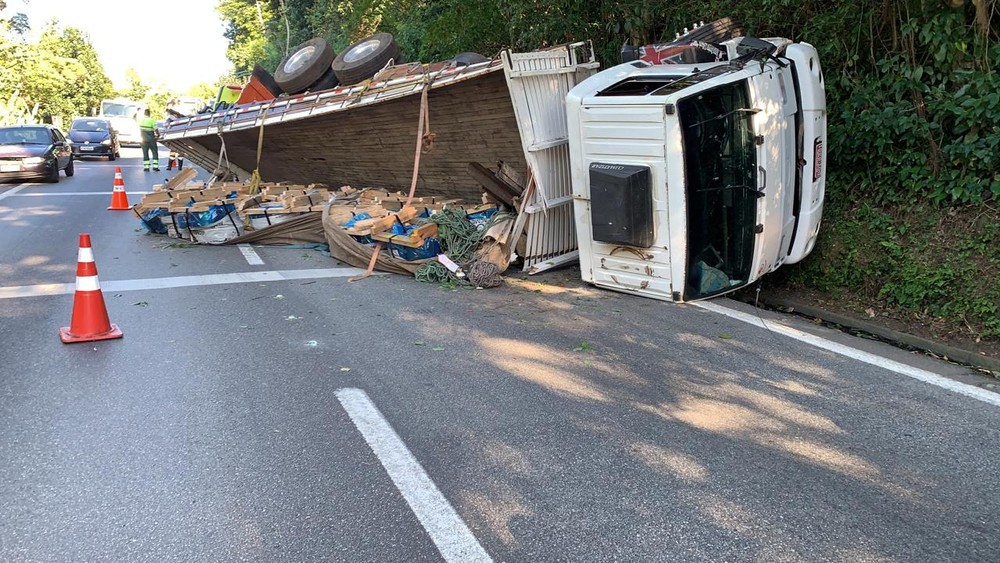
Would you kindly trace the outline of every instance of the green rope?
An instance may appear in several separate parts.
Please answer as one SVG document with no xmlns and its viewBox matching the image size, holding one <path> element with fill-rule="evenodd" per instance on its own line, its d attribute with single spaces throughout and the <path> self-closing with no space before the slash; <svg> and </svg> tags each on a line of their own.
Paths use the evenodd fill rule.
<svg viewBox="0 0 1000 563">
<path fill-rule="evenodd" d="M 443 252 L 460 265 L 470 260 L 479 244 L 481 234 L 468 219 L 464 210 L 446 209 L 428 218 L 430 222 L 438 223 L 438 238 Z"/>
<path fill-rule="evenodd" d="M 416 280 L 421 282 L 434 283 L 445 285 L 461 285 L 463 280 L 456 277 L 444 266 L 436 261 L 432 261 L 425 264 L 418 269 L 414 275 Z"/>
<path fill-rule="evenodd" d="M 509 213 L 495 213 L 481 231 L 470 222 L 464 210 L 456 209 L 446 209 L 427 219 L 438 224 L 438 239 L 443 253 L 464 268 L 472 261 L 486 231 L 493 225 L 509 218 Z M 458 278 L 439 262 L 433 261 L 422 266 L 415 273 L 415 279 L 424 282 L 473 287 L 467 279 Z"/>
</svg>

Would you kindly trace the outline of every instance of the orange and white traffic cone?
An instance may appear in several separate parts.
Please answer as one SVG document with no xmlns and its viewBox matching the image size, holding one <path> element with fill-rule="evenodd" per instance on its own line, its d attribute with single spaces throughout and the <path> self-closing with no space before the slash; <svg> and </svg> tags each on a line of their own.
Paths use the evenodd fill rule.
<svg viewBox="0 0 1000 563">
<path fill-rule="evenodd" d="M 129 205 L 120 167 L 115 167 L 115 173 L 111 206 L 106 209 L 110 210 L 130 210 L 131 206 Z"/>
<path fill-rule="evenodd" d="M 60 328 L 60 337 L 63 343 L 84 342 L 120 338 L 124 333 L 115 325 L 110 323 L 100 286 L 89 233 L 79 234 L 79 249 L 74 300 L 70 326 Z"/>
</svg>

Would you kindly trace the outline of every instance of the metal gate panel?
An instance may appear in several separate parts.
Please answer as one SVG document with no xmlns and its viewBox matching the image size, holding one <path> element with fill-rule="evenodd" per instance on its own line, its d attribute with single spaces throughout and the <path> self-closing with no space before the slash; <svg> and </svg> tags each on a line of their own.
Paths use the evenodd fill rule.
<svg viewBox="0 0 1000 563">
<path fill-rule="evenodd" d="M 576 259 L 578 246 L 574 221 L 565 98 L 569 91 L 580 81 L 594 73 L 598 66 L 590 42 L 579 42 L 541 51 L 522 53 L 502 52 L 504 69 L 526 160 L 530 169 L 535 188 L 524 212 L 528 214 L 526 222 L 527 238 L 523 270 L 533 273 Z"/>
</svg>

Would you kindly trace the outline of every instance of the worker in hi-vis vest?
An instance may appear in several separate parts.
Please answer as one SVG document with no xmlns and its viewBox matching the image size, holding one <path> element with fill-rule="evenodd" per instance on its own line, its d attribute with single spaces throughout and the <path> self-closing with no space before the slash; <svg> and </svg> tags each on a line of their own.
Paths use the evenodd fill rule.
<svg viewBox="0 0 1000 563">
<path fill-rule="evenodd" d="M 141 134 L 141 144 L 143 156 L 143 170 L 149 172 L 151 165 L 153 171 L 159 171 L 157 138 L 158 134 L 156 121 L 150 117 L 150 110 L 146 109 L 143 117 L 139 119 L 139 126 Z M 150 150 L 152 153 L 152 159 L 150 159 Z"/>
</svg>

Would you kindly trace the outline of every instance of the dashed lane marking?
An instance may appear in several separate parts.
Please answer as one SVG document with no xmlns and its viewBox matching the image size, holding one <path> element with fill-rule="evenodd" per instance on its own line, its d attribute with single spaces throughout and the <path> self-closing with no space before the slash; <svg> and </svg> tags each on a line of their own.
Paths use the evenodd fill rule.
<svg viewBox="0 0 1000 563">
<path fill-rule="evenodd" d="M 264 263 L 258 254 L 257 254 L 250 244 L 239 244 L 238 247 L 240 251 L 250 265 L 263 265 Z"/>
<path fill-rule="evenodd" d="M 337 398 L 404 498 L 446 561 L 451 562 L 493 562 L 490 557 L 449 502 L 440 491 L 391 426 L 363 390 L 352 388 L 343 388 L 336 392 Z"/>
</svg>

